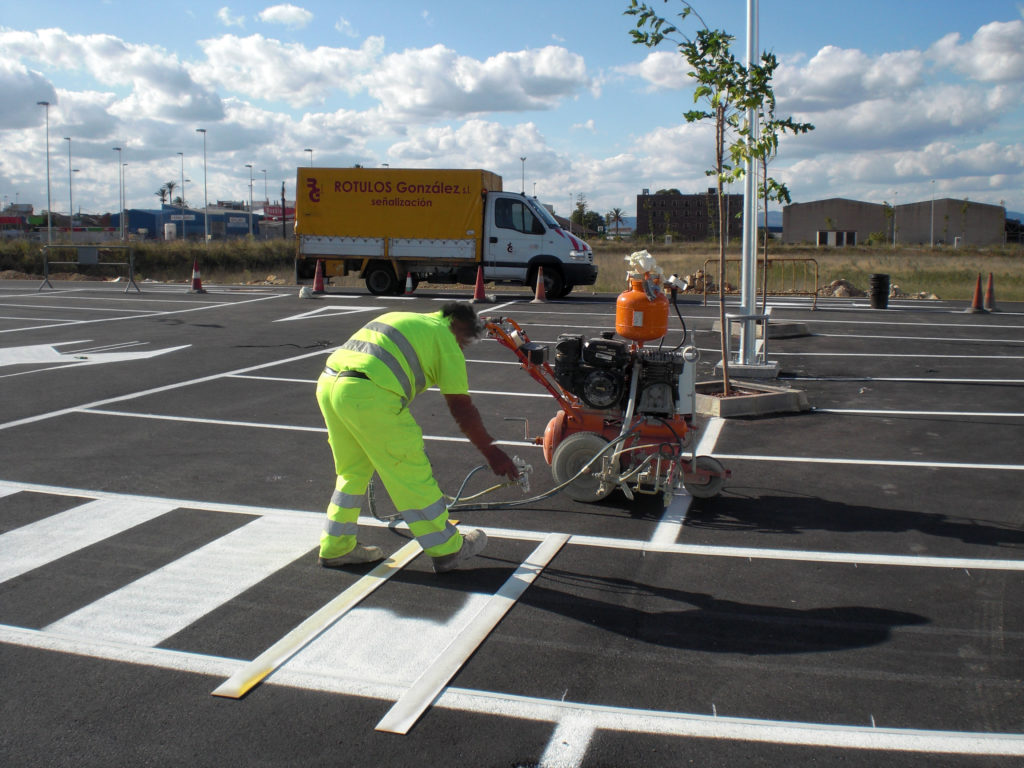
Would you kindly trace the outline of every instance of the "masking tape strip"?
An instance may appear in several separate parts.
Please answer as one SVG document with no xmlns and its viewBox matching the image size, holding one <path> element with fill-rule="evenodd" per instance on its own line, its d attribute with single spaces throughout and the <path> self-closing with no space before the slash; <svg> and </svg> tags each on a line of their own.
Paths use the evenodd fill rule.
<svg viewBox="0 0 1024 768">
<path fill-rule="evenodd" d="M 377 725 L 375 730 L 401 734 L 406 734 L 485 639 L 524 592 L 570 538 L 569 534 L 549 534 L 439 656 L 436 662 L 426 669 L 393 706 Z"/>
<path fill-rule="evenodd" d="M 323 631 L 354 607 L 423 551 L 417 541 L 413 539 L 336 597 L 319 609 L 294 629 L 211 692 L 213 696 L 239 699 L 314 639 Z"/>
</svg>

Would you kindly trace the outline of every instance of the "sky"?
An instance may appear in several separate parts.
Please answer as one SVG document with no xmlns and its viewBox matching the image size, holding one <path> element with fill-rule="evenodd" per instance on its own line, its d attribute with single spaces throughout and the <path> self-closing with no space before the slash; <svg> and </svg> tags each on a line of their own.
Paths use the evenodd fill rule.
<svg viewBox="0 0 1024 768">
<path fill-rule="evenodd" d="M 635 215 L 637 193 L 675 187 L 685 193 L 704 192 L 712 183 L 704 172 L 713 165 L 713 132 L 707 123 L 688 124 L 682 115 L 694 108 L 692 78 L 671 41 L 652 49 L 632 43 L 628 0 L 483 2 L 464 0 L 297 0 L 293 3 L 114 0 L 4 2 L 0 17 L 0 199 L 46 208 L 46 117 L 48 112 L 51 210 L 99 212 L 118 209 L 120 160 L 128 207 L 157 207 L 160 185 L 184 179 L 187 202 L 201 208 L 205 175 L 208 200 L 248 200 L 251 182 L 254 200 L 280 198 L 281 182 L 292 200 L 298 165 L 481 168 L 503 175 L 505 190 L 526 190 L 564 216 L 580 194 L 591 210 Z M 759 49 L 776 55 L 776 115 L 814 124 L 814 132 L 783 139 L 768 174 L 786 184 L 795 203 L 835 197 L 899 204 L 948 197 L 1024 209 L 1024 0 L 862 0 L 851 4 L 816 0 L 759 0 Z M 747 0 L 693 0 L 706 26 L 733 34 L 737 57 L 745 57 Z M 683 8 L 680 0 L 650 0 L 659 12 L 670 17 Z M 691 17 L 682 28 L 692 35 L 698 22 Z"/>
</svg>

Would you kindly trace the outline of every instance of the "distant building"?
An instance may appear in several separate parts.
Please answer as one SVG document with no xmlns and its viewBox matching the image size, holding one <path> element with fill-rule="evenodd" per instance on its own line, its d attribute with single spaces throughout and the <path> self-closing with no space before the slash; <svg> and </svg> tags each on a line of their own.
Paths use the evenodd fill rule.
<svg viewBox="0 0 1024 768">
<path fill-rule="evenodd" d="M 127 232 L 130 237 L 142 239 L 203 239 L 207 213 L 204 209 L 184 208 L 165 204 L 161 209 L 129 209 L 124 212 Z M 208 214 L 211 239 L 217 240 L 248 236 L 250 223 L 249 211 L 210 205 Z M 254 213 L 252 217 L 252 233 L 257 236 L 263 216 Z M 112 227 L 120 229 L 120 213 L 114 213 L 110 218 Z"/>
<path fill-rule="evenodd" d="M 968 245 L 981 246 L 1000 245 L 1006 241 L 1006 215 L 1004 207 L 949 198 L 893 206 L 839 198 L 812 202 L 790 204 L 783 209 L 783 239 L 786 244 L 810 243 L 822 246 L 837 246 L 866 244 L 873 235 L 887 243 Z"/>
<path fill-rule="evenodd" d="M 637 196 L 637 211 L 635 232 L 638 237 L 661 237 L 668 235 L 674 239 L 688 241 L 700 241 L 717 238 L 719 232 L 717 190 L 710 187 L 705 194 L 683 194 L 674 189 L 652 194 L 646 191 Z M 743 194 L 728 194 L 723 196 L 729 237 L 742 237 Z"/>
</svg>

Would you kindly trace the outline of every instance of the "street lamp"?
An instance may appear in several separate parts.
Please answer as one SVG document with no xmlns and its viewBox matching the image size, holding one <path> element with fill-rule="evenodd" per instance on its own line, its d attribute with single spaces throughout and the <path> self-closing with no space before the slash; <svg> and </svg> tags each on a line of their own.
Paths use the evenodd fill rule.
<svg viewBox="0 0 1024 768">
<path fill-rule="evenodd" d="M 180 203 L 179 207 L 182 215 L 181 224 L 181 239 L 184 240 L 186 232 L 186 225 L 184 217 L 185 201 L 185 191 L 183 167 L 184 154 L 180 151 L 176 153 L 180 158 L 180 193 L 179 197 Z"/>
<path fill-rule="evenodd" d="M 269 205 L 269 200 L 267 182 L 267 170 L 263 168 L 260 172 L 264 175 L 265 197 L 265 205 Z M 266 211 L 264 209 L 264 216 L 266 215 Z"/>
<path fill-rule="evenodd" d="M 307 147 L 304 151 L 309 153 L 309 162 L 311 168 L 313 165 L 313 149 Z"/>
<path fill-rule="evenodd" d="M 50 104 L 48 101 L 40 101 L 36 104 L 44 107 L 45 113 L 46 135 L 46 163 L 47 185 L 47 240 L 48 246 L 52 244 L 51 196 L 50 177 L 49 133 L 48 122 L 48 111 Z"/>
<path fill-rule="evenodd" d="M 120 146 L 111 148 L 118 153 L 118 172 L 119 176 L 118 180 L 119 210 L 119 227 L 120 239 L 124 240 L 124 217 L 123 202 L 122 165 L 121 161 L 122 155 L 122 148 Z"/>
<path fill-rule="evenodd" d="M 74 214 L 72 185 L 72 176 L 73 172 L 72 165 L 72 156 L 71 145 L 72 139 L 69 137 L 63 137 L 68 143 L 68 162 L 69 184 L 69 240 L 73 238 L 73 220 Z"/>
<path fill-rule="evenodd" d="M 204 128 L 199 128 L 195 131 L 203 134 L 204 180 L 204 241 L 207 248 L 208 246 L 210 237 L 208 215 L 208 198 L 207 175 L 207 160 L 206 137 L 207 130 Z"/>
<path fill-rule="evenodd" d="M 249 187 L 249 201 L 248 230 L 249 238 L 252 239 L 253 231 L 253 164 L 244 164 L 249 170 L 250 174 Z"/>
<path fill-rule="evenodd" d="M 522 166 L 522 179 L 521 194 L 525 194 L 525 162 L 527 158 L 525 156 L 521 156 L 520 158 Z"/>
</svg>

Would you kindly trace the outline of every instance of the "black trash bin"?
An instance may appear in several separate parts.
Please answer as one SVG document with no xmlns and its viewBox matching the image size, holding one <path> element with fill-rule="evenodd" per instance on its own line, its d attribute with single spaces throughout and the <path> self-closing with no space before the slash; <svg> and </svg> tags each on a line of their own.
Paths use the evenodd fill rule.
<svg viewBox="0 0 1024 768">
<path fill-rule="evenodd" d="M 878 309 L 886 309 L 888 305 L 888 300 L 890 289 L 890 276 L 887 274 L 871 274 L 869 280 L 870 286 L 869 290 L 870 302 L 870 307 Z"/>
</svg>

